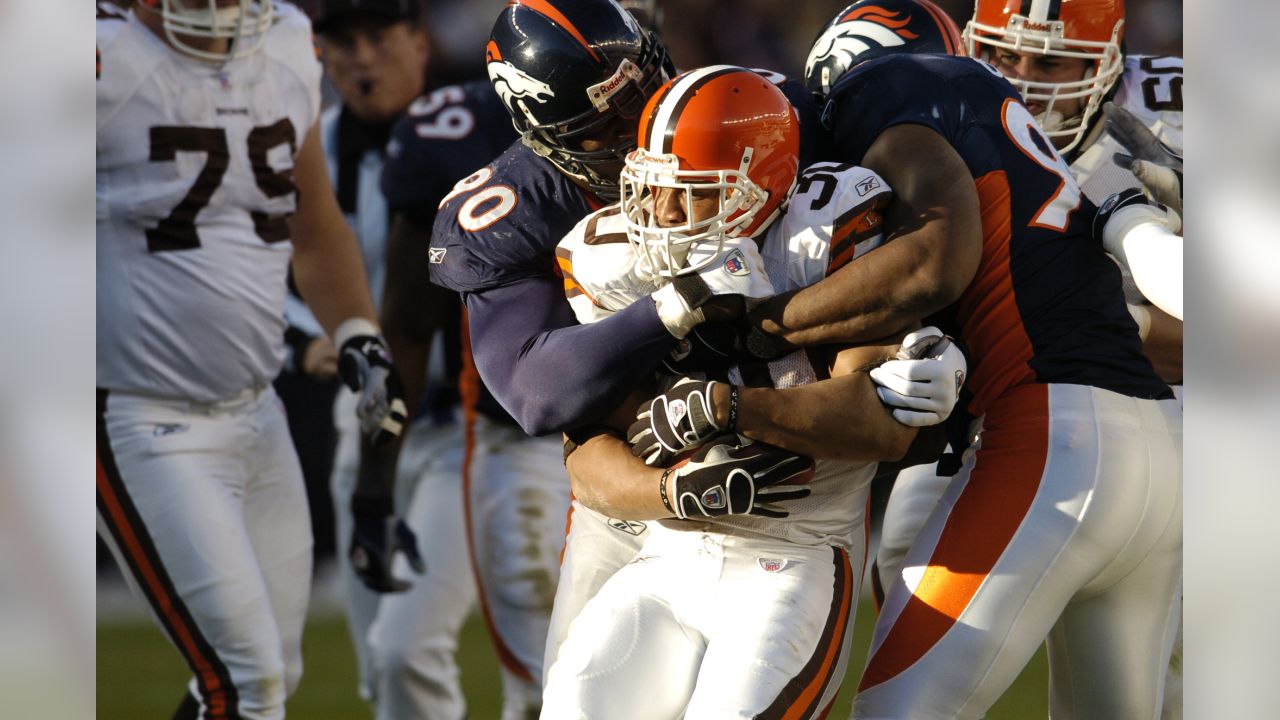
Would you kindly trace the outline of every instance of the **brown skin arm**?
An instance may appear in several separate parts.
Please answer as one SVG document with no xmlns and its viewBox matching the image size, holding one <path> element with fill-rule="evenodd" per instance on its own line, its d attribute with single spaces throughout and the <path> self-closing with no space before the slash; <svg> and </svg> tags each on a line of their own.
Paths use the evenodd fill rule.
<svg viewBox="0 0 1280 720">
<path fill-rule="evenodd" d="M 895 344 L 847 347 L 835 355 L 831 368 L 831 378 L 816 383 L 784 389 L 740 388 L 738 430 L 747 437 L 818 459 L 857 461 L 897 460 L 904 456 L 917 435 L 917 429 L 898 423 L 878 398 L 867 371 L 893 356 L 899 346 Z M 720 383 L 713 390 L 713 405 L 717 423 L 723 425 L 728 422 L 729 387 Z"/>
<path fill-rule="evenodd" d="M 337 203 L 324 160 L 317 122 L 308 132 L 296 157 L 293 176 L 298 188 L 298 209 L 288 222 L 294 250 L 292 261 L 295 280 L 302 296 L 326 332 L 332 336 L 340 323 L 352 317 L 360 317 L 376 323 L 376 317 L 358 244 Z"/>
<path fill-rule="evenodd" d="M 797 346 L 870 342 L 890 335 L 954 302 L 976 274 L 981 255 L 983 233 L 979 200 L 973 180 L 962 159 L 940 135 L 922 126 L 905 124 L 882 131 L 861 162 L 881 175 L 895 191 L 895 200 L 887 210 L 887 244 L 850 263 L 816 285 L 776 296 L 752 310 L 751 320 L 766 332 Z"/>
<path fill-rule="evenodd" d="M 1183 322 L 1153 305 L 1146 305 L 1151 320 L 1147 338 L 1143 343 L 1143 352 L 1152 363 L 1158 375 L 1167 383 L 1181 383 L 1183 378 L 1182 360 L 1183 342 Z"/>
<path fill-rule="evenodd" d="M 446 311 L 458 308 L 449 291 L 430 282 L 427 247 L 432 230 L 401 214 L 393 216 L 386 244 L 386 266 L 381 315 L 383 333 L 404 383 L 408 413 L 413 418 L 425 389 L 425 374 L 435 332 L 446 323 Z"/>
</svg>

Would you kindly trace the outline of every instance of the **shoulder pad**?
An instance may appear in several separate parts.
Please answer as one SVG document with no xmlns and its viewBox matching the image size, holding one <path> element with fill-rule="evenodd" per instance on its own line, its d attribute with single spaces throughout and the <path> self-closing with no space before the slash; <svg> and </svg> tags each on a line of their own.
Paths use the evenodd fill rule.
<svg viewBox="0 0 1280 720">
<path fill-rule="evenodd" d="M 636 275 L 637 259 L 635 249 L 627 239 L 624 221 L 617 205 L 612 205 L 586 216 L 561 240 L 556 249 L 556 261 L 564 280 L 565 294 L 580 324 L 591 323 L 620 310 L 657 289 L 656 284 Z"/>
<path fill-rule="evenodd" d="M 532 277 L 555 277 L 554 251 L 557 243 L 592 209 L 585 192 L 526 146 L 516 143 L 490 164 L 456 184 L 441 204 L 434 223 L 431 250 L 432 282 L 459 292 L 478 291 Z"/>
<path fill-rule="evenodd" d="M 787 289 L 807 286 L 825 277 L 854 259 L 879 246 L 882 241 L 883 214 L 893 197 L 892 189 L 878 174 L 866 168 L 842 163 L 817 163 L 800 174 L 786 213 L 778 224 L 778 236 L 770 234 L 770 243 L 785 243 L 787 256 Z"/>
</svg>

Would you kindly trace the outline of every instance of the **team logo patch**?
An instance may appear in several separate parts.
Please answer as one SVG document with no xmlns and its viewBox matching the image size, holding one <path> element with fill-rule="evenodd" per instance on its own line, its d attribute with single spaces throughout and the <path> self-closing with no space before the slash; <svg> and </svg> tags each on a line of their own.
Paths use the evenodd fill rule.
<svg viewBox="0 0 1280 720">
<path fill-rule="evenodd" d="M 726 495 L 722 486 L 717 485 L 704 491 L 700 499 L 702 506 L 706 508 L 721 509 L 727 505 Z"/>
<path fill-rule="evenodd" d="M 737 276 L 745 276 L 750 274 L 750 270 L 747 265 L 745 258 L 739 250 L 734 250 L 729 255 L 724 262 L 724 268 L 730 275 Z"/>
<path fill-rule="evenodd" d="M 153 435 L 159 437 L 186 432 L 190 429 L 190 425 L 185 423 L 163 423 L 155 425 L 153 431 Z"/>
<path fill-rule="evenodd" d="M 765 572 L 774 573 L 779 572 L 789 565 L 788 560 L 780 558 L 758 558 L 758 562 L 760 566 Z"/>
<path fill-rule="evenodd" d="M 859 196 L 865 196 L 871 192 L 882 187 L 875 176 L 871 176 L 860 181 L 854 186 Z"/>
<path fill-rule="evenodd" d="M 610 519 L 607 523 L 614 529 L 634 536 L 639 536 L 648 528 L 644 522 Z"/>
<path fill-rule="evenodd" d="M 506 61 L 492 61 L 487 64 L 488 75 L 495 90 L 504 104 L 511 109 L 519 108 L 534 124 L 539 123 L 529 107 L 529 102 L 540 104 L 554 97 L 555 93 L 548 84 L 533 77 Z"/>
<path fill-rule="evenodd" d="M 678 399 L 670 400 L 667 410 L 668 421 L 673 425 L 678 424 L 684 417 L 688 411 L 685 401 Z"/>
<path fill-rule="evenodd" d="M 447 248 L 437 248 L 431 247 L 429 250 L 429 263 L 434 264 L 441 264 L 443 261 L 447 251 Z"/>
</svg>

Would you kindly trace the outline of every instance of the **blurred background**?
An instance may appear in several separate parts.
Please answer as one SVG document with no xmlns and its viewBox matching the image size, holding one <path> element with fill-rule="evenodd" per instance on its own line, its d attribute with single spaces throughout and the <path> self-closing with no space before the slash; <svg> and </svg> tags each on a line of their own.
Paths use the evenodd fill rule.
<svg viewBox="0 0 1280 720">
<path fill-rule="evenodd" d="M 87 51 L 94 31 L 85 0 L 0 0 L 0 251 L 0 324 L 5 340 L 0 357 L 0 669 L 0 718 L 162 718 L 172 710 L 185 675 L 181 661 L 93 552 L 94 509 L 88 491 L 93 445 L 93 242 L 89 155 L 94 115 Z M 1280 306 L 1280 237 L 1268 212 L 1280 190 L 1280 149 L 1273 72 L 1280 64 L 1280 47 L 1270 29 L 1280 26 L 1280 3 L 1242 0 L 1223 13 L 1221 4 L 1193 2 L 1186 4 L 1189 124 L 1187 193 L 1204 209 L 1186 218 L 1194 236 L 1187 276 L 1191 323 L 1188 334 L 1187 467 L 1187 717 L 1273 718 L 1280 703 L 1272 674 L 1280 664 L 1280 620 L 1274 611 L 1279 475 L 1267 450 L 1280 426 L 1280 389 L 1274 353 Z M 726 61 L 798 74 L 813 35 L 845 2 L 826 0 L 665 0 L 664 38 L 681 68 Z M 307 674 L 289 710 L 293 718 L 360 718 L 369 715 L 355 695 L 354 666 L 333 593 L 321 571 L 305 644 Z M 433 86 L 483 76 L 480 47 L 503 0 L 426 0 L 434 48 L 430 75 Z M 1184 15 L 1181 0 L 1128 0 L 1128 52 L 1183 55 Z M 496 665 L 481 623 L 473 619 L 464 633 L 461 661 L 473 719 L 495 717 Z M 1045 717 L 1043 659 L 1039 657 L 990 718 Z M 854 684 L 865 650 L 870 602 L 862 602 L 849 685 Z M 936 0 L 962 26 L 973 5 L 963 0 Z M 844 717 L 849 691 L 831 717 Z M 314 11 L 315 0 L 297 3 Z"/>
</svg>

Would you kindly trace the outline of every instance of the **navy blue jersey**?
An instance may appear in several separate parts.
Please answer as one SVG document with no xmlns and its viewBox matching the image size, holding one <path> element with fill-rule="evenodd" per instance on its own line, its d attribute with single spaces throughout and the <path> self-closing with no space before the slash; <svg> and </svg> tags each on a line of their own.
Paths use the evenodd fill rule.
<svg viewBox="0 0 1280 720">
<path fill-rule="evenodd" d="M 518 138 L 507 111 L 487 80 L 436 89 L 417 98 L 393 129 L 381 182 L 381 189 L 392 212 L 403 214 L 429 227 L 440 203 L 457 182 L 492 160 Z"/>
<path fill-rule="evenodd" d="M 833 89 L 823 115 L 832 132 L 835 157 L 857 164 L 883 130 L 898 124 L 922 124 L 945 138 L 969 167 L 981 204 L 984 239 L 978 272 L 958 300 L 935 318 L 966 343 L 971 352 L 969 388 L 974 392 L 969 412 L 980 416 L 1006 389 L 1028 382 L 1086 384 L 1141 398 L 1173 397 L 1144 356 L 1135 324 L 1125 306 L 1119 270 L 1092 238 L 1090 228 L 1096 209 L 1077 187 L 1069 168 L 1050 144 L 1012 86 L 990 66 L 970 58 L 901 54 L 870 61 L 849 72 Z"/>
<path fill-rule="evenodd" d="M 431 227 L 439 204 L 457 182 L 495 158 L 518 137 L 505 108 L 487 80 L 437 88 L 417 98 L 393 128 L 381 179 L 381 190 L 391 212 L 404 215 L 423 227 Z M 444 322 L 446 355 L 451 370 L 461 369 L 459 329 L 460 305 L 455 302 L 446 307 L 433 310 L 451 315 Z M 512 421 L 482 383 L 470 401 L 489 418 L 502 422 Z M 428 393 L 440 390 L 429 386 Z"/>
</svg>

